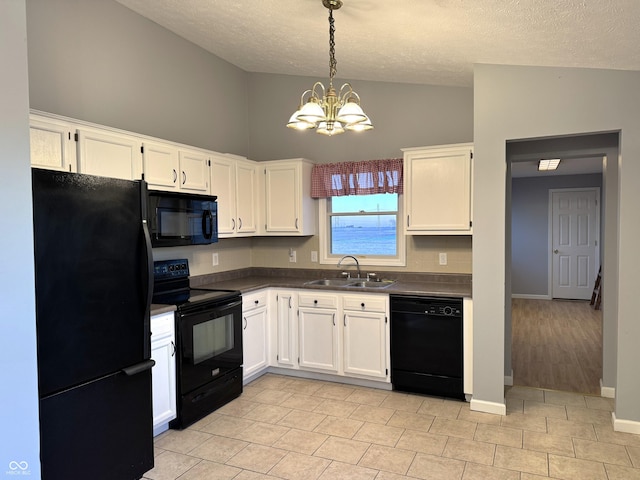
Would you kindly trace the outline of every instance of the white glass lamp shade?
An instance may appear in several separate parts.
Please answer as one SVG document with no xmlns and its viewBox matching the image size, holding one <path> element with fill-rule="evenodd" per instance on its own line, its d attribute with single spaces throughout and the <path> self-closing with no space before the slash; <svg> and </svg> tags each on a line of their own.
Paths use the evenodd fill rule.
<svg viewBox="0 0 640 480">
<path fill-rule="evenodd" d="M 336 122 L 320 122 L 316 131 L 321 134 L 329 136 L 340 134 L 345 131 L 341 123 L 336 121 Z"/>
<path fill-rule="evenodd" d="M 314 128 L 315 124 L 307 122 L 298 118 L 300 111 L 301 110 L 297 110 L 291 117 L 286 125 L 289 128 L 300 130 L 305 130 Z"/>
<path fill-rule="evenodd" d="M 366 120 L 367 118 L 359 104 L 355 100 L 349 99 L 340 109 L 337 115 L 336 120 L 344 124 L 351 124 L 360 122 Z"/>
<path fill-rule="evenodd" d="M 297 116 L 297 119 L 310 123 L 314 124 L 318 122 L 324 121 L 326 119 L 325 114 L 322 108 L 318 102 L 314 97 L 311 97 L 307 103 L 301 108 Z"/>
<path fill-rule="evenodd" d="M 351 131 L 357 132 L 370 130 L 373 129 L 373 126 L 370 119 L 367 116 L 364 121 L 348 125 L 345 126 L 345 129 Z"/>
</svg>

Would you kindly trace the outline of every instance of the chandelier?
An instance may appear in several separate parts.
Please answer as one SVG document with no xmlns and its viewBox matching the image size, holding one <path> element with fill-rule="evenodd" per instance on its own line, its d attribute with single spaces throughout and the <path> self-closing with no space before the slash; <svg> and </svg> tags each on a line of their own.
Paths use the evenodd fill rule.
<svg viewBox="0 0 640 480">
<path fill-rule="evenodd" d="M 299 130 L 316 129 L 317 133 L 331 136 L 342 133 L 346 130 L 355 131 L 363 131 L 372 129 L 373 125 L 360 106 L 360 98 L 349 83 L 344 83 L 337 93 L 333 85 L 333 80 L 336 73 L 335 45 L 334 38 L 335 29 L 334 25 L 333 12 L 342 6 L 342 0 L 322 0 L 323 6 L 329 10 L 329 54 L 330 59 L 329 84 L 327 89 L 321 82 L 316 82 L 310 90 L 306 90 L 301 96 L 299 108 L 290 118 L 287 127 Z"/>
</svg>

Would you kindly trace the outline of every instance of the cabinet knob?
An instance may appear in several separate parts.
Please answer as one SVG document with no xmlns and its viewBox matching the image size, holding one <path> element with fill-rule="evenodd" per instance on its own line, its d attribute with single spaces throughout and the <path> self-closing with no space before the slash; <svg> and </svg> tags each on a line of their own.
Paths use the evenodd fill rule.
<svg viewBox="0 0 640 480">
<path fill-rule="evenodd" d="M 259 300 L 255 300 L 254 302 L 257 306 L 259 304 Z"/>
<path fill-rule="evenodd" d="M 364 308 L 365 308 L 365 303 L 363 303 L 365 302 L 361 303 L 361 307 Z"/>
<path fill-rule="evenodd" d="M 318 300 L 314 300 L 314 304 L 317 304 L 318 302 Z"/>
</svg>

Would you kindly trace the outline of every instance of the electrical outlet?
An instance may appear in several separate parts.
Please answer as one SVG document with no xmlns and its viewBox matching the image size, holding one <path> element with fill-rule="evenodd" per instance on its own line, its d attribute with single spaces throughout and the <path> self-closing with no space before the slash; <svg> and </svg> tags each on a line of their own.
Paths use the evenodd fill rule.
<svg viewBox="0 0 640 480">
<path fill-rule="evenodd" d="M 296 263 L 297 259 L 297 252 L 294 250 L 290 250 L 289 261 L 291 263 Z"/>
<path fill-rule="evenodd" d="M 439 253 L 439 265 L 447 265 L 447 253 Z"/>
<path fill-rule="evenodd" d="M 212 256 L 212 265 L 214 266 L 218 266 L 219 264 L 219 258 L 218 253 L 213 253 Z"/>
<path fill-rule="evenodd" d="M 311 251 L 311 262 L 318 262 L 318 252 L 316 251 Z"/>
</svg>

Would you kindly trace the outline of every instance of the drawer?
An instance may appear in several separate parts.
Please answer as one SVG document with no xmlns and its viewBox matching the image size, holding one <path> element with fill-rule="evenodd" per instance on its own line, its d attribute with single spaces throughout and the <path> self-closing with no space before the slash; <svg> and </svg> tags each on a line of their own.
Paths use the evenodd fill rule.
<svg viewBox="0 0 640 480">
<path fill-rule="evenodd" d="M 331 296 L 319 294 L 302 294 L 302 292 L 299 296 L 299 307 L 311 307 L 322 308 L 337 309 L 337 297 L 332 295 Z"/>
<path fill-rule="evenodd" d="M 387 308 L 388 296 L 348 295 L 343 296 L 343 310 L 359 311 L 382 312 L 386 312 Z"/>
<path fill-rule="evenodd" d="M 247 295 L 243 295 L 243 303 L 242 308 L 243 312 L 245 312 L 258 308 L 267 306 L 268 295 L 268 291 L 263 291 L 259 292 L 253 293 Z"/>
<path fill-rule="evenodd" d="M 174 332 L 174 312 L 170 312 L 162 314 L 151 317 L 150 322 L 150 327 L 151 333 L 154 337 L 165 334 Z"/>
</svg>

